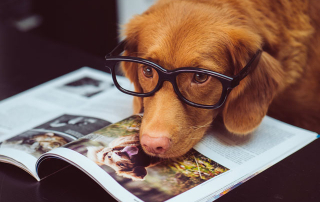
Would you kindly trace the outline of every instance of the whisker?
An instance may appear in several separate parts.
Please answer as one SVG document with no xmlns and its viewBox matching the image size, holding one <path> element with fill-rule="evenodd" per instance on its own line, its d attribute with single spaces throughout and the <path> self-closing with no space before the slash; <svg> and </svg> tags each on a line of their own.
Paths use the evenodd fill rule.
<svg viewBox="0 0 320 202">
<path fill-rule="evenodd" d="M 197 130 L 202 128 L 209 127 L 210 126 L 212 122 L 211 121 L 206 124 L 201 126 L 191 126 L 190 128 L 194 130 Z"/>
<path fill-rule="evenodd" d="M 193 155 L 194 158 L 197 165 L 198 170 L 201 180 L 202 178 L 202 177 L 199 165 L 197 161 L 195 156 Z"/>
</svg>

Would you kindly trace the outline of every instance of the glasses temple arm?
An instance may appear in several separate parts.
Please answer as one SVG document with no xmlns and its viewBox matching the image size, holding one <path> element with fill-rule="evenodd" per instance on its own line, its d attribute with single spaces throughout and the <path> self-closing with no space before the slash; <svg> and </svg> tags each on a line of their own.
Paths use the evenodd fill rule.
<svg viewBox="0 0 320 202">
<path fill-rule="evenodd" d="M 124 51 L 126 42 L 125 40 L 124 40 L 120 42 L 110 53 L 105 56 L 108 57 L 113 56 L 117 56 L 119 55 Z"/>
<path fill-rule="evenodd" d="M 250 60 L 244 68 L 239 72 L 238 77 L 239 81 L 241 81 L 243 79 L 249 74 L 254 71 L 254 70 L 257 66 L 260 60 L 261 54 L 262 54 L 262 50 L 259 49 L 255 54 Z"/>
</svg>

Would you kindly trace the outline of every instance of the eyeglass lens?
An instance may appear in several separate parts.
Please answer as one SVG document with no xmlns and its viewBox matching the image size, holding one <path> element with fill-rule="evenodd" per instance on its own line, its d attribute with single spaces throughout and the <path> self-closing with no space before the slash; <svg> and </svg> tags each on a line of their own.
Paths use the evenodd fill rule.
<svg viewBox="0 0 320 202">
<path fill-rule="evenodd" d="M 123 85 L 119 82 L 118 82 L 121 87 L 132 92 L 139 93 L 148 93 L 154 90 L 157 84 L 158 84 L 159 76 L 157 72 L 153 67 L 147 66 L 143 64 L 133 62 L 121 61 L 123 62 L 118 62 L 114 69 L 116 70 L 117 76 L 116 75 L 117 81 L 121 81 L 122 80 L 124 75 L 123 70 L 124 66 L 125 67 L 130 75 L 137 75 L 138 78 L 136 78 L 139 82 L 139 83 L 142 88 L 143 89 L 139 89 L 131 87 L 130 88 L 129 90 L 127 86 L 121 86 Z"/>
<path fill-rule="evenodd" d="M 195 72 L 189 73 L 181 73 L 176 76 L 176 83 L 179 90 L 182 96 L 186 99 L 192 102 L 203 105 L 214 105 L 218 103 L 221 97 L 223 89 L 223 86 L 219 79 L 216 78 L 207 74 Z M 121 87 L 132 92 L 139 93 L 148 93 L 154 90 L 158 84 L 159 78 L 157 71 L 153 68 L 149 66 L 142 64 L 134 62 L 130 62 L 122 61 L 117 64 L 114 69 L 117 74 L 117 81 Z M 122 80 L 124 75 L 122 69 L 124 65 L 128 71 L 133 72 L 129 75 L 137 75 L 139 83 L 142 89 L 135 89 L 132 87 L 122 86 L 120 81 Z"/>
</svg>

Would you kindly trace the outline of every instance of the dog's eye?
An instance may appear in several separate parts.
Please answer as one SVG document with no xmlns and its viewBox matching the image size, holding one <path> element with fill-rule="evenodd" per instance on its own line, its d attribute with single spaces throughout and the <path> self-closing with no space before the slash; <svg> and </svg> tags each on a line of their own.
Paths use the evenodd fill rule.
<svg viewBox="0 0 320 202">
<path fill-rule="evenodd" d="M 153 69 L 152 68 L 147 66 L 143 66 L 142 69 L 144 76 L 148 78 L 152 78 L 153 76 Z"/>
<path fill-rule="evenodd" d="M 193 81 L 196 83 L 203 83 L 207 81 L 208 79 L 208 75 L 200 73 L 195 73 L 193 77 Z"/>
<path fill-rule="evenodd" d="M 119 163 L 119 166 L 124 167 L 125 165 L 123 163 Z"/>
<path fill-rule="evenodd" d="M 111 159 L 111 156 L 108 156 L 109 159 Z"/>
<path fill-rule="evenodd" d="M 57 142 L 53 142 L 51 146 L 54 148 L 62 146 L 61 144 Z"/>
</svg>

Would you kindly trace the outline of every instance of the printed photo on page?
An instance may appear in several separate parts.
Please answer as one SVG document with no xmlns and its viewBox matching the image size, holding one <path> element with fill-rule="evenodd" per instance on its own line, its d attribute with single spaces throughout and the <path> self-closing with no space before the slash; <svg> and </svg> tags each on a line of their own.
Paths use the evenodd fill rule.
<svg viewBox="0 0 320 202">
<path fill-rule="evenodd" d="M 79 95 L 80 96 L 89 98 L 106 90 L 114 86 L 114 84 L 110 82 L 107 82 L 96 79 L 89 77 L 88 78 L 87 76 L 80 79 L 73 81 L 59 87 L 59 89 L 64 91 Z"/>
<path fill-rule="evenodd" d="M 57 148 L 82 137 L 87 134 L 100 129 L 110 124 L 110 122 L 97 118 L 79 115 L 73 115 L 65 114 L 56 118 L 24 132 L 2 142 L 0 148 L 8 148 L 20 150 L 30 154 L 37 158 L 41 155 L 55 148 Z"/>
<path fill-rule="evenodd" d="M 65 145 L 66 148 L 72 149 L 85 156 L 98 164 L 101 168 L 115 179 L 119 184 L 142 200 L 147 201 L 162 201 L 167 200 L 192 188 L 229 170 L 228 168 L 215 162 L 196 151 L 192 150 L 185 155 L 175 159 L 168 160 L 149 156 L 144 153 L 139 142 L 139 129 L 141 122 L 141 117 L 136 115 L 92 133 L 75 142 Z M 166 186 L 162 186 L 165 182 Z"/>
</svg>

